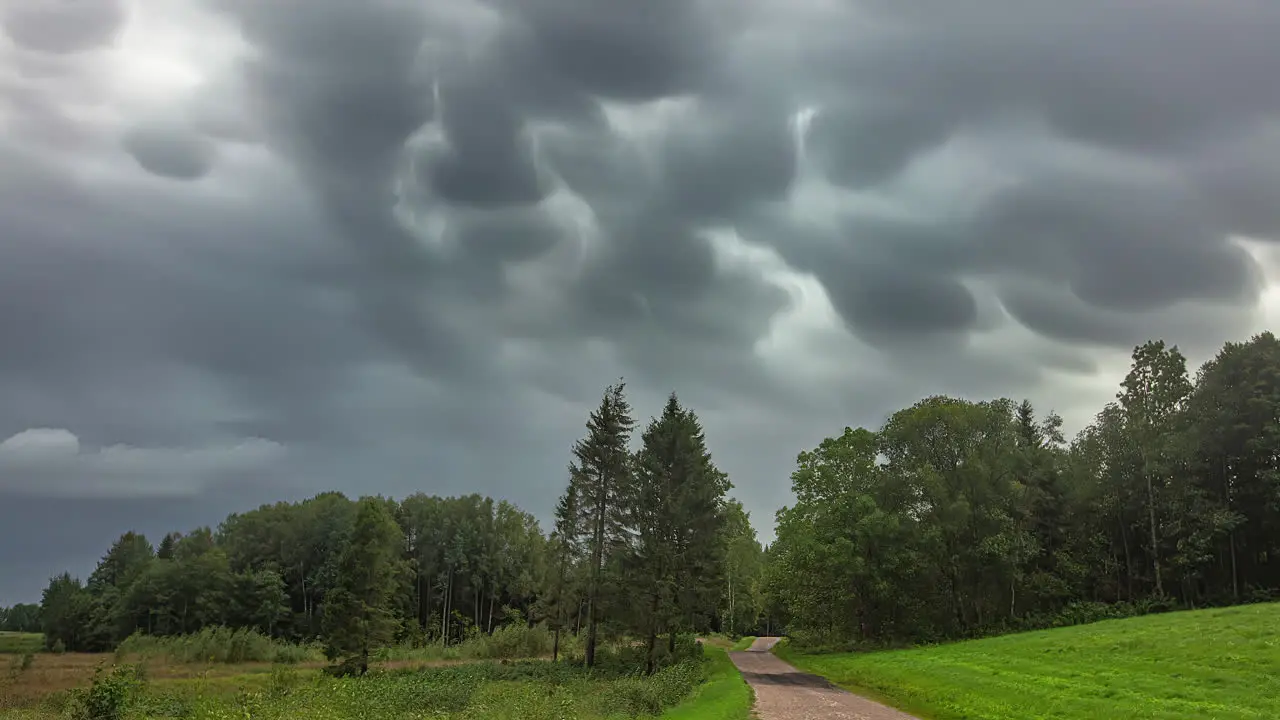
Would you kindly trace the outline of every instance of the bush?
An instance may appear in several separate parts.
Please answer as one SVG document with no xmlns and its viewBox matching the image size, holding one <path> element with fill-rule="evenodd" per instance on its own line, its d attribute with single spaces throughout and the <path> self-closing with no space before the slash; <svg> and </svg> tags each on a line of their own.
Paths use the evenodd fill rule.
<svg viewBox="0 0 1280 720">
<path fill-rule="evenodd" d="M 290 664 L 320 659 L 321 654 L 316 648 L 276 640 L 251 629 L 234 629 L 222 627 L 206 627 L 196 634 L 164 637 L 134 633 L 117 647 L 116 656 L 121 659 L 132 656 L 148 658 L 162 657 L 176 663 L 222 663 L 263 662 Z"/>
<path fill-rule="evenodd" d="M 499 627 L 490 636 L 473 628 L 464 641 L 445 648 L 437 641 L 431 644 L 419 644 L 409 643 L 377 649 L 374 654 L 375 659 L 381 661 L 412 660 L 511 660 L 550 657 L 554 642 L 554 633 L 541 624 L 530 628 L 523 621 Z M 561 654 L 568 654 L 571 641 L 569 633 L 561 633 Z"/>
<path fill-rule="evenodd" d="M 122 720 L 144 684 L 145 680 L 139 668 L 131 665 L 114 666 L 109 673 L 104 673 L 101 666 L 96 670 L 90 688 L 76 692 L 72 705 L 72 716 L 78 720 Z"/>
</svg>

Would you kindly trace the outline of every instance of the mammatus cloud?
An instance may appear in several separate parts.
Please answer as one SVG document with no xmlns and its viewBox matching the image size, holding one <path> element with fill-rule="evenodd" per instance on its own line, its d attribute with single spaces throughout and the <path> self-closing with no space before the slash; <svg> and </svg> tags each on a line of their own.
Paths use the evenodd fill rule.
<svg viewBox="0 0 1280 720">
<path fill-rule="evenodd" d="M 122 144 L 142 168 L 153 174 L 178 180 L 191 180 L 198 179 L 210 171 L 213 159 L 214 146 L 210 140 L 191 129 L 153 124 L 137 126 L 125 134 Z"/>
<path fill-rule="evenodd" d="M 0 0 L 0 335 L 0 436 L 47 443 L 45 462 L 9 467 L 7 493 L 22 488 L 24 519 L 42 513 L 32 495 L 164 495 L 169 487 L 199 488 L 208 520 L 249 504 L 338 487 L 349 492 L 488 491 L 545 515 L 563 484 L 565 453 L 603 385 L 624 374 L 643 417 L 673 388 L 702 413 L 714 451 L 766 535 L 795 453 L 847 424 L 871 424 L 926 393 L 1026 396 L 1079 428 L 1114 391 L 1133 344 L 1161 336 L 1198 358 L 1280 316 L 1271 243 L 1280 235 L 1279 6 L 1254 0 L 1054 3 L 995 0 L 655 0 L 641 4 L 559 0 L 197 0 L 93 2 Z"/>
<path fill-rule="evenodd" d="M 6 0 L 0 14 L 6 35 L 20 47 L 45 53 L 58 54 L 74 53 L 108 45 L 117 34 L 127 17 L 126 3 L 120 0 Z"/>
</svg>

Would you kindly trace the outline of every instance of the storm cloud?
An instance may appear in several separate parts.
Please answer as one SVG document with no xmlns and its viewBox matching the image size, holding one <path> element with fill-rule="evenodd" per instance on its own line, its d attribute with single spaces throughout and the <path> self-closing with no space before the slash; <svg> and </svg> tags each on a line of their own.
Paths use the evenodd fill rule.
<svg viewBox="0 0 1280 720">
<path fill-rule="evenodd" d="M 1277 318 L 1273 242 L 1280 238 L 1280 6 L 1256 0 L 1049 3 L 1000 0 L 655 0 L 641 4 L 587 0 L 170 0 L 0 0 L 0 426 L 0 565 L 0 603 L 32 599 L 49 573 L 86 570 L 113 535 L 131 526 L 153 533 L 216 521 L 229 510 L 333 488 L 354 493 L 481 492 L 506 497 L 545 518 L 562 484 L 567 451 L 604 385 L 624 375 L 642 417 L 673 389 L 702 414 L 714 452 L 767 538 L 775 508 L 786 503 L 793 456 L 848 424 L 871 424 L 927 393 L 1025 396 L 1079 428 L 1114 392 L 1132 345 L 1157 336 L 1178 344 L 1195 360 Z M 55 533 L 48 555 L 21 559 L 1 553 Z"/>
</svg>

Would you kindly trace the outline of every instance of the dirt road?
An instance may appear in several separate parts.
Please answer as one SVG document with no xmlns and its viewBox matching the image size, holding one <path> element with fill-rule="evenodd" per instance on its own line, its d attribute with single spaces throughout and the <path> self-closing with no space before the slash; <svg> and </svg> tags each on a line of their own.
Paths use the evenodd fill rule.
<svg viewBox="0 0 1280 720">
<path fill-rule="evenodd" d="M 768 652 L 780 638 L 758 638 L 748 651 L 729 653 L 743 677 L 754 689 L 756 696 L 755 711 L 760 720 L 915 720 L 915 718 L 888 707 L 857 696 L 835 687 L 820 677 L 803 673 Z"/>
</svg>

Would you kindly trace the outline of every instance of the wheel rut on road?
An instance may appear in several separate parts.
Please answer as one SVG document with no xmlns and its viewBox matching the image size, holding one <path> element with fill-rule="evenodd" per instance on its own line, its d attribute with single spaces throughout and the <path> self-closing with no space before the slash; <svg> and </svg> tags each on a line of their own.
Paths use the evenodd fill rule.
<svg viewBox="0 0 1280 720">
<path fill-rule="evenodd" d="M 912 716 L 838 688 L 819 676 L 803 673 L 769 652 L 780 638 L 761 638 L 757 639 L 749 650 L 729 654 L 743 677 L 752 687 L 756 696 L 755 711 L 760 720 L 918 720 Z"/>
</svg>

